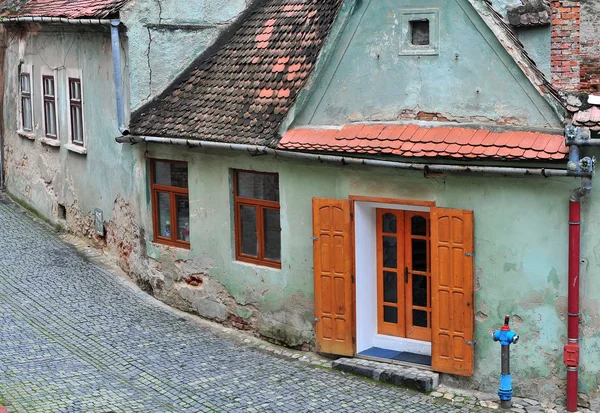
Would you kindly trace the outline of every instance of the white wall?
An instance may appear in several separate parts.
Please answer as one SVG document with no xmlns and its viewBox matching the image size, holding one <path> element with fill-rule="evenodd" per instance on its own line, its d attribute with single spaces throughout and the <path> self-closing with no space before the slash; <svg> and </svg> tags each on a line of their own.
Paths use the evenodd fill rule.
<svg viewBox="0 0 600 413">
<path fill-rule="evenodd" d="M 357 352 L 359 353 L 372 347 L 378 347 L 392 350 L 409 352 L 417 354 L 431 355 L 431 343 L 377 334 L 377 275 L 376 236 L 376 209 L 381 208 L 427 212 L 431 211 L 429 207 L 424 207 L 394 204 L 388 204 L 368 202 L 355 202 L 355 232 L 356 292 L 356 310 Z"/>
</svg>

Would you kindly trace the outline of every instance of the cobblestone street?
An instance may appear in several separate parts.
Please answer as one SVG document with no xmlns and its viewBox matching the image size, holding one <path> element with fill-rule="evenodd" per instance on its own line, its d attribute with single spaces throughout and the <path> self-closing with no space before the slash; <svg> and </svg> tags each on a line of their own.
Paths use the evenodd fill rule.
<svg viewBox="0 0 600 413">
<path fill-rule="evenodd" d="M 169 310 L 115 275 L 91 263 L 71 246 L 65 245 L 52 230 L 34 220 L 20 208 L 0 197 L 0 403 L 9 403 L 9 410 L 26 413 L 79 412 L 227 412 L 231 411 L 324 412 L 457 412 L 480 411 L 467 403 L 452 405 L 434 398 L 274 356 L 218 335 L 174 311 Z"/>
</svg>

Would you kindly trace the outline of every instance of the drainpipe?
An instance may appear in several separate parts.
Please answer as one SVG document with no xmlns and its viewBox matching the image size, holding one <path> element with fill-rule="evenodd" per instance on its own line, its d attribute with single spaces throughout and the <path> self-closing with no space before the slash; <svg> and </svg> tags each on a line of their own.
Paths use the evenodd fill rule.
<svg viewBox="0 0 600 413">
<path fill-rule="evenodd" d="M 581 200 L 592 191 L 592 177 L 584 177 L 580 187 L 572 191 L 569 208 L 568 295 L 568 340 L 564 348 L 564 360 L 567 370 L 567 411 L 572 412 L 577 411 L 578 391 L 579 341 L 580 293 L 580 257 L 581 251 L 580 247 L 581 233 Z M 587 140 L 577 128 L 570 126 L 566 130 L 566 143 L 569 147 L 569 158 L 568 169 L 573 171 L 594 170 L 595 158 L 579 158 L 579 144 L 590 146 L 595 144 L 588 136 Z"/>
<path fill-rule="evenodd" d="M 118 19 L 110 20 L 112 45 L 112 49 L 114 72 L 114 78 L 116 94 L 116 100 L 118 124 L 119 131 L 124 135 L 128 135 L 129 132 L 125 125 L 123 99 L 123 87 L 121 69 L 121 63 L 120 40 L 119 27 L 121 23 Z"/>
</svg>

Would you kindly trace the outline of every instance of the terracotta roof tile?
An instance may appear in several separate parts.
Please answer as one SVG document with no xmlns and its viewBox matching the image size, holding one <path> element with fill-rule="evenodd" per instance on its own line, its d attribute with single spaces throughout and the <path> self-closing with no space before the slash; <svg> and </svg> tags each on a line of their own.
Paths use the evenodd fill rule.
<svg viewBox="0 0 600 413">
<path fill-rule="evenodd" d="M 87 17 L 100 18 L 105 18 L 117 13 L 128 0 L 23 0 L 19 1 L 13 0 L 0 1 L 0 15 L 3 17 L 61 17 L 74 19 Z"/>
<path fill-rule="evenodd" d="M 588 127 L 593 130 L 597 130 L 600 125 L 600 107 L 593 106 L 588 109 L 584 110 L 580 110 L 573 115 L 573 124 L 577 126 L 581 126 Z"/>
<path fill-rule="evenodd" d="M 134 113 L 130 125 L 131 133 L 137 135 L 155 136 L 276 146 L 279 138 L 277 133 L 288 111 L 313 70 L 319 54 L 337 14 L 341 0 L 266 0 L 255 3 L 239 23 L 237 30 L 223 35 L 217 44 L 222 44 L 218 50 L 210 49 L 190 67 L 161 95 Z M 340 136 L 345 138 L 348 131 L 344 131 L 338 135 L 326 134 L 327 139 L 331 141 Z M 356 138 L 353 129 L 347 138 Z"/>
<path fill-rule="evenodd" d="M 285 134 L 278 147 L 282 149 L 295 150 L 300 143 L 304 150 L 349 153 L 390 154 L 406 157 L 447 157 L 469 159 L 481 158 L 530 160 L 541 159 L 564 159 L 568 152 L 562 135 L 520 131 L 494 132 L 487 130 L 456 127 L 424 127 L 413 125 L 374 124 L 345 125 L 342 129 L 292 129 Z"/>
</svg>

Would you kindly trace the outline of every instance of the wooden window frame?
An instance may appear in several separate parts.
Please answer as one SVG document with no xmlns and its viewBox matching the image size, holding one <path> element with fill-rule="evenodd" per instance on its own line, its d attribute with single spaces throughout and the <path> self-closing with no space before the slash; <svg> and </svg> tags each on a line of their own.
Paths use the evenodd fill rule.
<svg viewBox="0 0 600 413">
<path fill-rule="evenodd" d="M 67 83 L 69 95 L 69 114 L 70 142 L 75 145 L 82 147 L 85 147 L 84 126 L 83 101 L 83 86 L 80 78 L 76 77 L 68 77 L 68 81 Z M 79 109 L 81 116 L 81 141 L 75 141 L 74 138 L 75 134 L 74 125 L 74 118 L 72 112 L 74 107 Z M 72 83 L 79 83 L 80 99 L 73 99 L 71 87 Z"/>
<path fill-rule="evenodd" d="M 43 103 L 44 125 L 44 136 L 50 139 L 58 139 L 58 115 L 57 98 L 56 77 L 53 75 L 42 75 L 42 99 Z M 55 135 L 49 134 L 47 129 L 48 121 L 48 114 L 46 110 L 46 102 L 52 103 L 54 107 L 54 111 L 55 115 L 54 117 Z M 45 82 L 48 79 L 52 80 L 54 92 L 54 95 L 46 95 Z"/>
<path fill-rule="evenodd" d="M 19 85 L 21 105 L 21 129 L 26 132 L 32 133 L 34 128 L 33 113 L 33 90 L 32 77 L 30 72 L 21 72 L 19 76 Z M 25 129 L 25 109 L 24 101 L 25 97 L 29 99 L 29 108 L 31 129 Z M 29 92 L 23 92 L 22 82 L 22 78 L 27 77 L 29 81 Z"/>
<path fill-rule="evenodd" d="M 154 233 L 153 242 L 164 245 L 181 248 L 189 250 L 191 247 L 191 242 L 182 241 L 177 239 L 177 231 L 174 229 L 178 228 L 176 205 L 176 196 L 181 195 L 187 196 L 189 201 L 189 188 L 185 188 L 156 184 L 155 181 L 155 162 L 161 162 L 175 164 L 185 164 L 187 167 L 187 162 L 183 161 L 177 161 L 161 159 L 149 159 L 150 166 L 149 167 L 150 173 L 151 195 L 153 230 Z M 170 197 L 170 208 L 171 238 L 160 236 L 159 226 L 158 193 L 168 193 Z"/>
<path fill-rule="evenodd" d="M 243 262 L 280 269 L 282 266 L 281 261 L 272 260 L 264 257 L 264 210 L 275 210 L 280 211 L 280 201 L 269 201 L 238 196 L 238 172 L 266 175 L 280 176 L 278 173 L 263 172 L 248 170 L 239 170 L 235 169 L 233 173 L 234 216 L 235 226 L 234 232 L 235 242 L 236 260 Z M 256 217 L 258 252 L 257 257 L 248 255 L 242 253 L 241 220 L 241 206 L 248 206 L 256 208 Z"/>
</svg>

